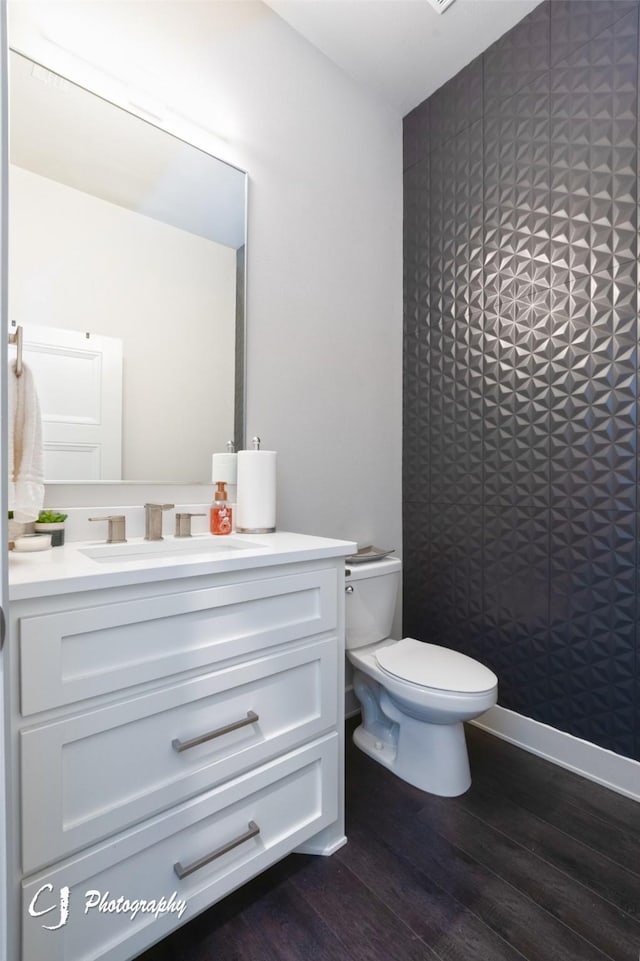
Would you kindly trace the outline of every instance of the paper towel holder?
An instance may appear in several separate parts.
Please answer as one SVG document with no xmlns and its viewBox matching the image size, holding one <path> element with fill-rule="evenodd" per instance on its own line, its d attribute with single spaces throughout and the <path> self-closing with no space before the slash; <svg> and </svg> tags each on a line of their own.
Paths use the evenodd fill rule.
<svg viewBox="0 0 640 961">
<path fill-rule="evenodd" d="M 276 529 L 275 524 L 267 526 L 250 525 L 246 523 L 242 523 L 242 489 L 240 483 L 238 486 L 238 501 L 235 532 L 245 534 L 265 534 L 274 533 Z M 261 438 L 255 435 L 252 439 L 252 450 L 250 453 L 260 452 Z M 275 489 L 272 490 L 273 502 L 272 512 L 267 510 L 267 517 L 271 513 L 273 513 L 275 521 Z M 263 452 L 271 457 L 275 457 L 275 451 Z M 242 457 L 245 452 L 240 452 L 239 457 Z"/>
</svg>

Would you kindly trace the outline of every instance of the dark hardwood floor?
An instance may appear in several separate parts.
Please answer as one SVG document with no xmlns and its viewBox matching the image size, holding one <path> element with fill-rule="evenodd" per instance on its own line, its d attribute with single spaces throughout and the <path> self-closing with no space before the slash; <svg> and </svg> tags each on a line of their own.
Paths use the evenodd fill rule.
<svg viewBox="0 0 640 961">
<path fill-rule="evenodd" d="M 330 859 L 292 855 L 142 955 L 140 961 L 485 961 L 637 961 L 640 957 L 640 805 L 516 748 L 473 727 L 466 728 L 474 783 L 468 793 L 457 799 L 431 797 L 402 782 L 357 750 L 347 738 L 347 845 Z"/>
</svg>

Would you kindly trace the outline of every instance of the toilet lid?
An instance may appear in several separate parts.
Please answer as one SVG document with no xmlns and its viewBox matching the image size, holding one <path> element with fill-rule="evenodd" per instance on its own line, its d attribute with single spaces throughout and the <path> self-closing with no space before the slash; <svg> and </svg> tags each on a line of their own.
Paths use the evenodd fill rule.
<svg viewBox="0 0 640 961">
<path fill-rule="evenodd" d="M 493 689 L 497 683 L 497 679 L 493 672 L 473 659 L 461 653 L 408 637 L 381 649 L 375 656 L 378 664 L 382 670 L 398 678 L 427 688 L 462 693 L 480 693 Z"/>
</svg>

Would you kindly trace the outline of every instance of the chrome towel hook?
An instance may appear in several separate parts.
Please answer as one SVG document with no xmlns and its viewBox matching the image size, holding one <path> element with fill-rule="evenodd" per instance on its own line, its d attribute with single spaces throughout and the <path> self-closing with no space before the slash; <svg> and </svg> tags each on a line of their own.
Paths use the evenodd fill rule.
<svg viewBox="0 0 640 961">
<path fill-rule="evenodd" d="M 15 326 L 15 330 L 12 334 L 11 331 L 8 336 L 8 343 L 16 345 L 16 368 L 15 372 L 17 377 L 20 377 L 23 369 L 22 364 L 23 338 L 23 329 L 21 325 L 16 325 L 15 322 L 11 322 Z"/>
</svg>

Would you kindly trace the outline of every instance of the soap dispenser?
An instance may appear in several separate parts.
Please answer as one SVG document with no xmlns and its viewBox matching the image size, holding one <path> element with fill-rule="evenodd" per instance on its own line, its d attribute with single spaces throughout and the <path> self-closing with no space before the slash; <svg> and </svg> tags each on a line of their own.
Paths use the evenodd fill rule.
<svg viewBox="0 0 640 961">
<path fill-rule="evenodd" d="M 226 482 L 220 481 L 216 483 L 216 491 L 214 497 L 214 503 L 210 510 L 210 532 L 215 535 L 226 535 L 231 533 L 232 527 L 232 510 L 227 501 Z"/>
</svg>

